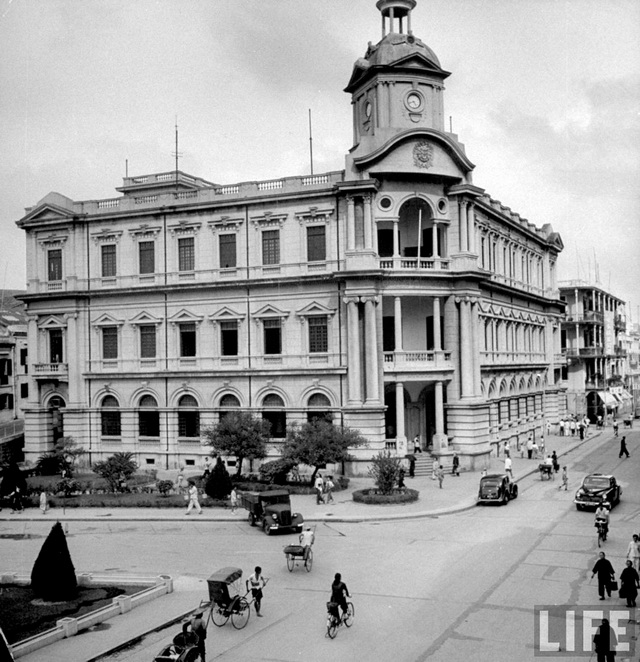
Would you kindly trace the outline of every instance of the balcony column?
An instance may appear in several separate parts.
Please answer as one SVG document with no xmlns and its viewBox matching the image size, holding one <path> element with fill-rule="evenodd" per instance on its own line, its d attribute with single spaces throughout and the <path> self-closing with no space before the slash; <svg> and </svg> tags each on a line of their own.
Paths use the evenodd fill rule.
<svg viewBox="0 0 640 662">
<path fill-rule="evenodd" d="M 80 404 L 80 395 L 79 391 L 80 381 L 77 377 L 76 361 L 80 358 L 79 353 L 77 326 L 77 314 L 69 314 L 64 316 L 67 322 L 66 335 L 66 341 L 64 351 L 65 353 L 64 358 L 67 365 L 68 382 L 69 404 Z"/>
<path fill-rule="evenodd" d="M 402 382 L 396 382 L 395 387 L 396 418 L 396 434 L 397 446 L 401 446 L 406 441 L 405 422 L 404 399 L 404 390 Z"/>
<path fill-rule="evenodd" d="M 28 345 L 28 353 L 27 357 L 28 361 L 29 388 L 28 403 L 31 408 L 38 406 L 39 402 L 39 391 L 35 377 L 35 364 L 39 363 L 39 337 L 37 323 L 37 316 L 27 315 L 28 322 L 27 333 Z"/>
<path fill-rule="evenodd" d="M 396 353 L 403 352 L 403 344 L 402 331 L 403 327 L 402 322 L 402 308 L 401 297 L 394 297 L 394 337 L 395 345 L 394 350 Z"/>
<path fill-rule="evenodd" d="M 440 257 L 438 247 L 438 224 L 434 219 L 432 230 L 432 256 L 435 260 Z"/>
<path fill-rule="evenodd" d="M 364 208 L 364 248 L 369 250 L 373 249 L 373 231 L 372 224 L 371 201 L 372 197 L 370 194 L 363 196 Z"/>
<path fill-rule="evenodd" d="M 474 363 L 472 353 L 473 342 L 471 324 L 472 324 L 471 305 L 468 297 L 457 298 L 460 308 L 460 354 L 461 398 L 473 397 L 474 381 Z"/>
<path fill-rule="evenodd" d="M 472 202 L 469 202 L 467 206 L 467 219 L 468 227 L 467 231 L 468 249 L 470 252 L 475 253 L 476 252 L 475 229 L 475 221 L 474 206 Z"/>
<path fill-rule="evenodd" d="M 347 250 L 351 251 L 355 250 L 355 201 L 353 196 L 347 196 L 346 200 L 347 202 Z"/>
<path fill-rule="evenodd" d="M 476 396 L 481 393 L 481 379 L 480 356 L 480 336 L 479 329 L 478 306 L 478 299 L 473 298 L 470 303 L 471 323 L 471 341 L 473 364 L 473 395 Z"/>
<path fill-rule="evenodd" d="M 395 218 L 393 221 L 393 256 L 394 260 L 400 257 L 399 250 L 399 218 Z"/>
<path fill-rule="evenodd" d="M 365 335 L 366 339 L 365 352 L 366 392 L 366 403 L 379 403 L 379 387 L 378 354 L 376 311 L 377 297 L 373 296 L 361 297 L 365 305 Z"/>
<path fill-rule="evenodd" d="M 443 381 L 435 381 L 435 423 L 434 446 L 435 448 L 444 449 L 448 447 L 448 440 L 444 430 L 444 409 L 443 386 Z"/>
<path fill-rule="evenodd" d="M 467 251 L 468 246 L 467 229 L 467 201 L 461 200 L 459 203 L 459 249 L 463 252 Z"/>
<path fill-rule="evenodd" d="M 348 356 L 348 401 L 350 405 L 362 404 L 361 379 L 361 361 L 359 319 L 358 305 L 359 301 L 359 297 L 350 297 L 343 299 L 347 306 L 347 314 L 348 336 L 347 342 Z"/>
<path fill-rule="evenodd" d="M 440 297 L 433 297 L 433 319 L 434 341 L 434 350 L 438 352 L 442 351 L 441 322 L 440 318 L 441 316 L 441 312 Z"/>
</svg>

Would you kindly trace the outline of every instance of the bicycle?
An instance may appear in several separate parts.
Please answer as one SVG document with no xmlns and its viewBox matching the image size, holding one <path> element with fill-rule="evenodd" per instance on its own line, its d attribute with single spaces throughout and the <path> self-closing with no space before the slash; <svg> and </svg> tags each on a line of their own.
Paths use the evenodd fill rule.
<svg viewBox="0 0 640 662">
<path fill-rule="evenodd" d="M 355 609 L 352 602 L 347 602 L 347 612 L 342 612 L 338 604 L 339 603 L 327 602 L 327 609 L 328 616 L 327 621 L 327 634 L 331 639 L 335 638 L 338 628 L 343 624 L 348 628 L 352 626 L 355 613 Z M 336 618 L 336 612 L 338 615 Z"/>
<path fill-rule="evenodd" d="M 601 547 L 606 540 L 607 539 L 606 524 L 603 520 L 597 520 L 595 524 L 597 531 L 597 539 L 598 547 Z"/>
</svg>

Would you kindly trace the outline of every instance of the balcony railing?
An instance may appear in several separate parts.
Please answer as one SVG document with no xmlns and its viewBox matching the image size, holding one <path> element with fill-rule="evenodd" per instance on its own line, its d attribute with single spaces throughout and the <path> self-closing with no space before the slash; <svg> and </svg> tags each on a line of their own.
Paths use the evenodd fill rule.
<svg viewBox="0 0 640 662">
<path fill-rule="evenodd" d="M 589 311 L 579 314 L 567 313 L 566 317 L 564 321 L 572 323 L 593 323 L 604 324 L 604 315 L 602 312 L 594 311 Z"/>
<path fill-rule="evenodd" d="M 448 271 L 450 267 L 450 260 L 447 258 L 433 258 L 401 257 L 393 258 L 386 257 L 379 259 L 379 265 L 380 269 L 389 270 L 441 270 Z"/>
<path fill-rule="evenodd" d="M 24 419 L 15 419 L 5 423 L 0 423 L 0 440 L 7 440 L 8 438 L 17 436 L 23 433 L 24 429 Z"/>
<path fill-rule="evenodd" d="M 509 351 L 483 351 L 481 354 L 481 362 L 485 365 L 502 365 L 528 363 L 535 363 L 542 364 L 546 363 L 546 356 L 545 352 Z"/>
<path fill-rule="evenodd" d="M 579 357 L 583 358 L 596 357 L 602 357 L 604 354 L 604 349 L 601 347 L 583 347 L 581 348 L 566 348 L 565 353 L 567 357 Z"/>
<path fill-rule="evenodd" d="M 408 371 L 437 370 L 442 369 L 452 369 L 451 358 L 451 351 L 437 351 L 425 350 L 423 351 L 400 351 L 384 352 L 384 371 L 395 371 L 399 370 Z"/>
<path fill-rule="evenodd" d="M 37 363 L 33 365 L 35 377 L 54 377 L 67 376 L 68 372 L 68 365 L 65 363 Z"/>
</svg>

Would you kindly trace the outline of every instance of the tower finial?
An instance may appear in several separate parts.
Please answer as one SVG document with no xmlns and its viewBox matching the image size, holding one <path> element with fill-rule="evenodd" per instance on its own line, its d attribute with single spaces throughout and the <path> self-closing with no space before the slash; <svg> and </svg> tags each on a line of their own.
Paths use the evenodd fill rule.
<svg viewBox="0 0 640 662">
<path fill-rule="evenodd" d="M 382 39 L 389 33 L 405 33 L 403 21 L 406 17 L 406 33 L 411 35 L 411 11 L 416 7 L 416 0 L 380 0 L 375 4 L 382 14 Z M 386 26 L 385 18 L 389 18 L 388 29 L 387 31 Z"/>
</svg>

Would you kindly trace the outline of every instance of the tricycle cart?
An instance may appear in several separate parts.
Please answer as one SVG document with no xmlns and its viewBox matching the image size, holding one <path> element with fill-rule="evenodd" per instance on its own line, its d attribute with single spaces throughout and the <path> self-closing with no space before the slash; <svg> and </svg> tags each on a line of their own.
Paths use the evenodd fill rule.
<svg viewBox="0 0 640 662">
<path fill-rule="evenodd" d="M 163 648 L 155 658 L 153 662 L 195 662 L 199 659 L 200 655 L 197 645 L 198 643 L 198 634 L 188 631 L 189 623 L 184 623 L 182 631 L 173 638 L 173 643 Z"/>
<path fill-rule="evenodd" d="M 540 476 L 541 480 L 545 479 L 549 480 L 554 479 L 553 466 L 552 464 L 540 463 L 539 468 Z"/>
<path fill-rule="evenodd" d="M 216 626 L 223 627 L 230 618 L 234 628 L 241 629 L 245 627 L 250 617 L 250 605 L 246 597 L 247 593 L 240 595 L 240 586 L 239 581 L 242 576 L 242 569 L 233 567 L 224 567 L 208 577 L 209 601 L 202 601 L 199 607 L 209 611 L 207 622 L 211 619 Z M 230 586 L 234 595 L 230 595 Z"/>
<path fill-rule="evenodd" d="M 313 553 L 310 547 L 305 558 L 305 548 L 300 545 L 289 545 L 284 548 L 288 570 L 292 572 L 295 566 L 299 564 L 303 564 L 308 573 L 311 571 L 313 562 Z"/>
</svg>

